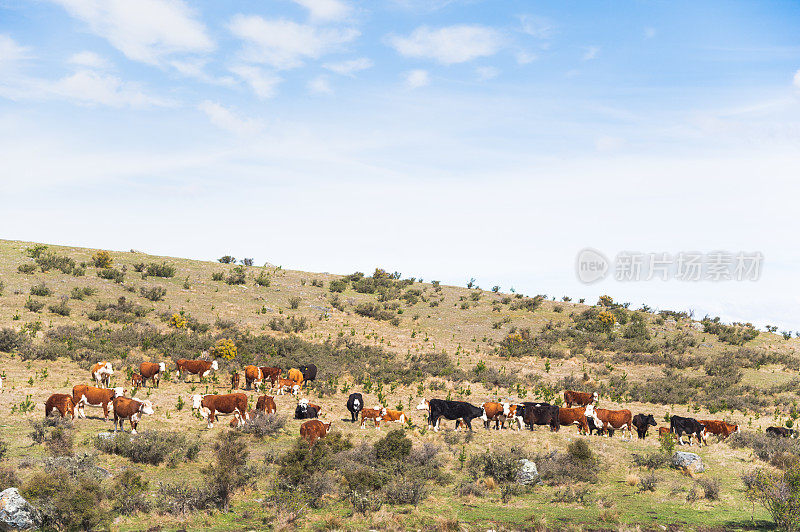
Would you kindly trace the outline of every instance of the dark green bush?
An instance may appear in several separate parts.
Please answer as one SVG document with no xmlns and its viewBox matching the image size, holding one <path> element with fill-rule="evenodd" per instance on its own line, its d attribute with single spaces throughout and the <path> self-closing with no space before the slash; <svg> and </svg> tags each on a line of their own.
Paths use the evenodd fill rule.
<svg viewBox="0 0 800 532">
<path fill-rule="evenodd" d="M 24 274 L 28 274 L 26 275 L 33 274 L 36 270 L 36 265 L 31 263 L 26 263 L 18 266 L 18 272 Z"/>
<path fill-rule="evenodd" d="M 32 312 L 36 313 L 40 312 L 45 305 L 45 303 L 36 299 L 29 297 L 26 301 L 25 308 Z"/>
<path fill-rule="evenodd" d="M 344 292 L 348 286 L 348 282 L 343 279 L 338 279 L 330 281 L 329 285 L 329 289 L 331 292 L 340 293 Z"/>
<path fill-rule="evenodd" d="M 113 490 L 111 492 L 113 495 L 113 501 L 112 506 L 113 510 L 122 515 L 129 515 L 138 512 L 147 512 L 150 508 L 150 503 L 148 497 L 149 483 L 142 479 L 141 475 L 136 471 L 132 469 L 126 469 L 116 477 Z"/>
<path fill-rule="evenodd" d="M 97 270 L 97 276 L 103 279 L 112 280 L 117 284 L 121 284 L 124 279 L 124 273 L 114 268 L 105 268 Z"/>
<path fill-rule="evenodd" d="M 149 276 L 166 278 L 170 278 L 174 276 L 176 272 L 176 268 L 175 267 L 164 262 L 160 264 L 155 262 L 150 262 L 146 267 L 145 274 Z"/>
<path fill-rule="evenodd" d="M 52 269 L 56 269 L 66 274 L 72 273 L 76 265 L 75 261 L 69 257 L 61 256 L 51 252 L 44 252 L 35 258 L 35 262 L 40 268 L 42 272 L 46 272 Z"/>
<path fill-rule="evenodd" d="M 44 282 L 40 282 L 39 284 L 35 285 L 30 288 L 30 294 L 32 295 L 44 297 L 48 296 L 52 294 L 52 290 L 48 287 L 46 285 Z"/>
<path fill-rule="evenodd" d="M 151 301 L 155 302 L 163 300 L 166 295 L 167 291 L 164 287 L 153 286 L 155 287 L 144 288 L 146 287 L 140 287 L 140 295 L 145 298 Z"/>
<path fill-rule="evenodd" d="M 41 529 L 46 530 L 94 530 L 107 528 L 110 523 L 111 516 L 104 499 L 104 494 L 99 482 L 91 478 L 81 477 L 75 479 L 65 471 L 58 471 L 38 472 L 31 476 L 21 489 L 21 494 L 39 510 L 42 521 Z"/>
<path fill-rule="evenodd" d="M 206 490 L 209 495 L 209 501 L 225 512 L 229 511 L 231 496 L 238 490 L 253 483 L 257 475 L 257 468 L 248 465 L 247 461 L 249 454 L 245 441 L 241 438 L 241 434 L 234 431 L 224 431 L 219 434 L 212 447 L 214 461 L 202 470 L 206 481 Z"/>
<path fill-rule="evenodd" d="M 53 313 L 62 316 L 69 316 L 71 312 L 70 308 L 67 304 L 68 299 L 65 295 L 58 303 L 49 305 L 48 310 Z"/>
<path fill-rule="evenodd" d="M 483 476 L 487 477 L 491 477 L 498 482 L 511 482 L 515 480 L 517 472 L 520 467 L 520 458 L 524 457 L 518 450 L 514 449 L 499 451 L 490 451 L 470 457 L 469 461 L 467 465 L 467 469 L 471 476 L 476 479 Z"/>
<path fill-rule="evenodd" d="M 412 446 L 411 440 L 405 435 L 404 431 L 400 429 L 396 429 L 391 431 L 384 437 L 376 442 L 374 445 L 376 456 L 378 460 L 400 460 L 410 454 Z"/>
<path fill-rule="evenodd" d="M 228 285 L 241 285 L 246 283 L 246 269 L 242 266 L 235 266 L 230 272 L 225 281 Z"/>
<path fill-rule="evenodd" d="M 190 443 L 184 434 L 159 431 L 147 430 L 132 436 L 124 433 L 118 433 L 112 436 L 97 436 L 94 440 L 94 446 L 102 452 L 124 456 L 137 463 L 145 463 L 153 465 L 158 465 L 166 460 L 181 461 L 187 461 L 196 457 L 199 450 L 199 444 L 196 440 Z"/>
</svg>

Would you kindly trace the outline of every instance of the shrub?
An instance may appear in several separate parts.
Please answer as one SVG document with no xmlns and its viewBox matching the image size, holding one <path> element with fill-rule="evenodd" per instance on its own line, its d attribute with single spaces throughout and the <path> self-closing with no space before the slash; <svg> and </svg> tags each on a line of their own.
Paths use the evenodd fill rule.
<svg viewBox="0 0 800 532">
<path fill-rule="evenodd" d="M 26 301 L 25 308 L 32 312 L 36 313 L 40 312 L 45 305 L 45 303 L 41 301 L 29 297 Z"/>
<path fill-rule="evenodd" d="M 20 487 L 20 480 L 16 473 L 17 473 L 16 469 L 11 467 L 5 466 L 0 468 L 0 485 L 5 489 L 9 487 Z"/>
<path fill-rule="evenodd" d="M 578 459 L 568 453 L 558 453 L 556 452 L 536 459 L 539 473 L 543 481 L 550 485 L 568 485 L 578 482 L 582 482 L 597 483 L 597 470 L 596 460 L 586 460 Z"/>
<path fill-rule="evenodd" d="M 298 309 L 302 298 L 295 296 L 289 298 L 289 305 L 290 309 Z"/>
<path fill-rule="evenodd" d="M 22 335 L 13 329 L 8 327 L 3 327 L 0 331 L 0 351 L 7 352 L 11 352 L 18 348 L 22 343 Z"/>
<path fill-rule="evenodd" d="M 52 313 L 63 316 L 69 316 L 71 312 L 70 308 L 67 304 L 68 298 L 65 296 L 60 299 L 59 303 L 49 305 L 48 308 Z"/>
<path fill-rule="evenodd" d="M 40 282 L 39 284 L 35 285 L 30 288 L 30 294 L 32 295 L 44 297 L 48 296 L 52 294 L 52 290 L 46 286 L 44 282 Z"/>
<path fill-rule="evenodd" d="M 252 434 L 258 438 L 262 438 L 266 436 L 274 436 L 278 435 L 285 425 L 286 421 L 286 416 L 279 416 L 273 413 L 267 414 L 251 414 L 251 419 L 238 429 L 247 434 Z"/>
<path fill-rule="evenodd" d="M 348 286 L 348 282 L 343 279 L 338 279 L 330 281 L 329 285 L 329 289 L 331 292 L 340 293 L 344 292 Z"/>
<path fill-rule="evenodd" d="M 235 266 L 230 272 L 228 276 L 225 280 L 226 283 L 230 285 L 241 285 L 246 283 L 246 269 L 242 266 Z"/>
<path fill-rule="evenodd" d="M 415 506 L 423 499 L 427 496 L 424 481 L 417 479 L 399 478 L 389 482 L 384 488 L 387 503 L 394 505 L 405 504 L 412 504 Z"/>
<path fill-rule="evenodd" d="M 123 515 L 129 515 L 139 511 L 144 512 L 149 511 L 150 505 L 147 497 L 148 495 L 149 483 L 141 477 L 139 473 L 131 469 L 125 469 L 122 473 L 117 476 L 112 492 L 114 496 L 112 506 L 115 511 Z"/>
<path fill-rule="evenodd" d="M 72 273 L 76 265 L 74 260 L 68 257 L 60 256 L 51 252 L 44 252 L 35 258 L 35 262 L 40 268 L 42 272 L 46 272 L 52 269 L 56 269 L 66 274 Z"/>
<path fill-rule="evenodd" d="M 150 288 L 140 287 L 140 292 L 141 296 L 151 301 L 155 302 L 163 300 L 167 292 L 166 288 L 155 286 Z"/>
<path fill-rule="evenodd" d="M 113 262 L 109 252 L 101 250 L 96 252 L 91 259 L 93 265 L 97 268 L 110 268 Z"/>
<path fill-rule="evenodd" d="M 306 317 L 302 317 L 298 318 L 292 315 L 290 318 L 282 317 L 275 317 L 268 324 L 271 330 L 289 333 L 290 332 L 299 333 L 311 327 L 310 323 Z"/>
<path fill-rule="evenodd" d="M 719 500 L 720 483 L 716 479 L 706 478 L 701 478 L 696 480 L 696 483 L 700 486 L 704 493 L 705 498 L 708 500 Z"/>
<path fill-rule="evenodd" d="M 74 430 L 72 421 L 66 418 L 62 418 L 58 412 L 54 411 L 51 415 L 44 419 L 31 421 L 32 432 L 28 435 L 36 444 L 44 444 L 53 456 L 67 456 L 71 455 L 74 442 Z"/>
<path fill-rule="evenodd" d="M 265 287 L 269 287 L 271 283 L 270 275 L 267 275 L 265 271 L 261 271 L 254 279 L 255 284 L 259 286 Z M 221 278 L 216 280 L 222 280 Z"/>
<path fill-rule="evenodd" d="M 223 281 L 224 279 L 224 272 L 214 272 L 211 277 L 212 281 Z"/>
<path fill-rule="evenodd" d="M 158 508 L 161 513 L 167 513 L 173 515 L 185 515 L 189 513 L 207 508 L 209 504 L 209 494 L 205 489 L 189 486 L 182 484 L 171 485 L 159 484 L 157 491 Z"/>
<path fill-rule="evenodd" d="M 305 441 L 298 438 L 295 443 L 278 461 L 279 467 L 278 474 L 279 482 L 288 487 L 296 487 L 305 479 L 309 478 L 313 473 L 330 469 L 334 466 L 335 460 L 334 455 L 348 449 L 352 448 L 351 442 L 343 437 L 340 432 L 333 432 L 326 437 L 317 441 L 314 445 L 310 445 Z"/>
<path fill-rule="evenodd" d="M 142 262 L 137 262 L 139 263 L 134 263 L 132 266 L 135 272 L 140 272 L 138 273 L 144 272 L 146 268 L 146 264 Z"/>
<path fill-rule="evenodd" d="M 146 268 L 146 272 L 147 276 L 159 277 L 164 278 L 171 278 L 175 275 L 176 271 L 175 267 L 164 262 L 161 263 L 161 264 L 154 262 L 148 264 Z"/>
<path fill-rule="evenodd" d="M 763 470 L 759 470 L 743 475 L 742 479 L 745 485 L 747 497 L 753 501 L 760 503 L 770 514 L 777 527 L 782 530 L 793 531 L 800 529 L 800 463 L 795 463 L 791 468 L 779 474 L 772 474 Z"/>
<path fill-rule="evenodd" d="M 216 358 L 222 358 L 226 360 L 231 360 L 235 358 L 237 353 L 237 348 L 236 344 L 232 339 L 226 338 L 220 338 L 211 349 L 211 354 Z"/>
<path fill-rule="evenodd" d="M 520 466 L 519 459 L 521 458 L 520 453 L 516 450 L 512 450 L 486 452 L 482 454 L 472 456 L 469 461 L 467 467 L 470 474 L 474 478 L 479 478 L 482 476 L 490 477 L 499 482 L 511 482 L 515 480 L 517 472 Z"/>
<path fill-rule="evenodd" d="M 229 255 L 225 255 L 218 259 L 218 262 L 225 264 L 232 264 L 236 262 L 236 261 L 235 257 Z"/>
<path fill-rule="evenodd" d="M 24 484 L 21 494 L 39 510 L 42 520 L 42 530 L 94 530 L 108 527 L 111 516 L 104 501 L 103 491 L 99 482 L 91 478 L 81 477 L 75 479 L 64 470 L 37 472 Z"/>
<path fill-rule="evenodd" d="M 96 289 L 89 287 L 74 287 L 70 294 L 70 298 L 78 300 L 82 300 L 86 297 L 90 297 L 96 293 Z"/>
<path fill-rule="evenodd" d="M 44 252 L 48 249 L 48 246 L 40 244 L 37 244 L 26 249 L 25 252 L 28 257 L 33 258 L 37 258 Z"/>
<path fill-rule="evenodd" d="M 374 446 L 377 459 L 386 461 L 391 460 L 399 460 L 410 454 L 412 446 L 412 442 L 401 429 L 397 429 L 391 431 L 384 437 L 376 442 Z"/>
<path fill-rule="evenodd" d="M 172 314 L 169 320 L 169 325 L 177 329 L 182 329 L 186 327 L 188 322 L 186 318 L 183 313 L 180 312 Z"/>
<path fill-rule="evenodd" d="M 245 258 L 241 260 L 241 264 L 245 266 L 249 267 L 253 266 L 254 259 L 252 258 Z"/>
<path fill-rule="evenodd" d="M 776 467 L 783 469 L 787 469 L 796 463 L 800 463 L 800 442 L 793 439 L 774 438 L 762 433 L 750 432 L 733 433 L 726 441 L 731 447 L 736 448 L 746 447 L 752 449 L 753 453 L 760 459 Z"/>
<path fill-rule="evenodd" d="M 24 274 L 28 274 L 26 275 L 33 274 L 36 270 L 36 264 L 26 263 L 18 266 L 18 272 Z"/>
<path fill-rule="evenodd" d="M 96 449 L 106 453 L 123 456 L 137 463 L 144 463 L 154 465 L 158 465 L 167 460 L 174 461 L 187 461 L 196 457 L 199 450 L 199 444 L 196 440 L 190 444 L 185 435 L 177 433 L 148 430 L 134 435 L 119 433 L 112 436 L 96 436 L 93 442 Z"/>
<path fill-rule="evenodd" d="M 669 461 L 669 455 L 663 452 L 657 451 L 640 455 L 636 453 L 632 453 L 632 461 L 636 466 L 645 468 L 649 470 L 654 470 L 666 466 Z"/>
<path fill-rule="evenodd" d="M 225 512 L 229 510 L 230 498 L 236 490 L 252 484 L 257 474 L 257 469 L 246 465 L 249 454 L 246 443 L 240 438 L 241 434 L 234 431 L 226 431 L 219 434 L 212 448 L 214 458 L 214 462 L 202 470 L 206 480 L 206 485 L 211 501 Z"/>
<path fill-rule="evenodd" d="M 97 271 L 97 276 L 101 278 L 109 280 L 113 280 L 115 283 L 120 284 L 123 282 L 125 274 L 121 271 L 117 270 L 113 268 L 105 268 Z"/>
<path fill-rule="evenodd" d="M 577 439 L 568 445 L 567 451 L 571 457 L 579 461 L 588 462 L 594 460 L 594 456 L 588 443 L 585 439 Z"/>
<path fill-rule="evenodd" d="M 641 493 L 647 491 L 654 492 L 657 485 L 659 481 L 658 477 L 656 477 L 655 473 L 651 473 L 641 478 L 640 478 L 637 490 Z"/>
</svg>

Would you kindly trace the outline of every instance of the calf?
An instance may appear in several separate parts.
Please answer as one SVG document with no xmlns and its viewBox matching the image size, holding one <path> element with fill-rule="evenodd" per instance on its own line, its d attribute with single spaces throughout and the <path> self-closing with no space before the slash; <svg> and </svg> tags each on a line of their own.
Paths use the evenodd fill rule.
<svg viewBox="0 0 800 532">
<path fill-rule="evenodd" d="M 669 427 L 659 427 L 658 431 L 659 433 L 659 438 L 660 438 L 664 437 L 664 435 L 668 434 L 672 436 L 673 439 L 677 439 L 674 433 L 672 433 Z"/>
<path fill-rule="evenodd" d="M 550 427 L 551 431 L 558 431 L 560 427 L 559 416 L 559 407 L 555 405 L 551 405 L 547 403 L 542 403 L 524 402 L 522 405 L 522 411 L 521 416 L 524 423 L 528 426 L 531 431 L 535 425 L 545 425 Z"/>
<path fill-rule="evenodd" d="M 570 408 L 574 405 L 582 406 L 586 406 L 593 403 L 596 403 L 598 399 L 598 392 L 589 393 L 566 390 L 564 392 L 564 400 L 567 407 Z"/>
<path fill-rule="evenodd" d="M 144 386 L 144 380 L 142 375 L 138 373 L 132 373 L 131 376 L 131 384 L 132 388 L 139 388 Z"/>
<path fill-rule="evenodd" d="M 295 419 L 308 419 L 317 418 L 320 411 L 321 407 L 313 404 L 309 404 L 308 399 L 301 399 L 298 403 L 294 415 Z"/>
<path fill-rule="evenodd" d="M 717 435 L 719 439 L 725 439 L 731 434 L 740 432 L 739 426 L 736 424 L 730 424 L 726 422 L 717 420 L 699 420 L 699 423 L 705 425 L 705 433 L 710 434 Z"/>
<path fill-rule="evenodd" d="M 240 382 L 240 374 L 237 372 L 233 372 L 231 375 L 231 389 L 235 390 L 239 388 Z"/>
<path fill-rule="evenodd" d="M 151 380 L 153 385 L 157 388 L 159 387 L 161 375 L 166 371 L 166 364 L 163 362 L 158 363 L 148 362 L 142 362 L 140 365 L 140 372 L 146 386 L 147 380 Z"/>
<path fill-rule="evenodd" d="M 308 382 L 315 381 L 317 374 L 317 367 L 313 363 L 308 365 L 304 365 L 299 367 L 299 369 L 303 375 L 303 381 Z"/>
<path fill-rule="evenodd" d="M 272 386 L 274 386 L 277 381 L 280 377 L 281 373 L 281 369 L 276 367 L 269 367 L 263 366 L 259 368 L 261 372 L 263 379 L 269 379 Z"/>
<path fill-rule="evenodd" d="M 185 380 L 188 375 L 198 375 L 202 378 L 219 369 L 218 362 L 215 360 L 211 361 L 207 360 L 194 360 L 180 359 L 176 361 L 177 369 L 181 380 Z"/>
<path fill-rule="evenodd" d="M 402 411 L 398 410 L 394 410 L 382 408 L 381 413 L 381 420 L 389 422 L 397 422 L 403 424 L 406 420 L 406 416 Z"/>
<path fill-rule="evenodd" d="M 96 384 L 101 387 L 109 387 L 110 383 L 110 379 L 114 372 L 110 362 L 102 361 L 93 365 L 91 369 L 91 375 Z"/>
<path fill-rule="evenodd" d="M 304 422 L 300 427 L 300 436 L 310 444 L 312 444 L 319 439 L 325 437 L 330 430 L 333 422 L 325 423 L 317 419 Z"/>
<path fill-rule="evenodd" d="M 484 423 L 485 428 L 489 429 L 492 420 L 495 422 L 495 429 L 499 431 L 502 422 L 503 424 L 510 414 L 510 403 L 488 402 L 482 405 L 483 413 L 481 417 Z"/>
<path fill-rule="evenodd" d="M 636 427 L 638 439 L 644 439 L 646 438 L 649 426 L 658 426 L 652 414 L 645 415 L 643 414 L 638 414 L 633 417 L 632 422 L 633 426 Z"/>
<path fill-rule="evenodd" d="M 770 436 L 777 437 L 787 437 L 796 438 L 796 430 L 783 427 L 770 426 L 766 430 L 766 434 Z"/>
<path fill-rule="evenodd" d="M 116 397 L 112 403 L 114 414 L 114 432 L 117 432 L 117 424 L 119 424 L 119 430 L 124 431 L 123 425 L 125 419 L 129 420 L 131 427 L 131 434 L 136 434 L 136 429 L 140 420 L 142 415 L 150 415 L 154 414 L 154 410 L 151 401 L 147 400 L 137 400 L 124 397 Z"/>
<path fill-rule="evenodd" d="M 365 424 L 368 419 L 372 419 L 377 430 L 380 428 L 380 421 L 382 420 L 381 411 L 380 407 L 373 409 L 362 409 L 360 413 L 361 417 L 361 429 L 365 428 Z"/>
<path fill-rule="evenodd" d="M 351 422 L 355 422 L 358 420 L 358 416 L 364 406 L 364 402 L 362 394 L 356 392 L 349 395 L 346 406 L 348 410 L 351 414 Z"/>
<path fill-rule="evenodd" d="M 102 406 L 104 414 L 104 419 L 108 422 L 109 416 L 109 406 L 115 398 L 124 396 L 125 391 L 122 387 L 117 387 L 112 389 L 95 387 L 86 385 L 77 385 L 73 387 L 73 402 L 76 406 L 80 417 L 86 418 L 84 409 L 85 405 L 98 406 Z"/>
<path fill-rule="evenodd" d="M 258 411 L 267 414 L 276 413 L 277 409 L 273 396 L 263 395 L 258 398 L 256 405 L 256 411 Z"/>
<path fill-rule="evenodd" d="M 302 373 L 299 369 L 291 368 L 287 374 L 288 380 L 294 381 L 298 385 L 302 386 L 304 378 Z"/>
<path fill-rule="evenodd" d="M 218 414 L 232 414 L 243 423 L 249 417 L 248 410 L 248 402 L 246 394 L 240 392 L 231 394 L 219 395 L 212 394 L 204 395 L 197 394 L 192 397 L 193 403 L 192 410 L 198 410 L 201 416 L 207 420 L 209 430 L 213 428 L 213 424 Z"/>
<path fill-rule="evenodd" d="M 566 426 L 577 425 L 579 433 L 589 433 L 589 428 L 584 407 L 577 407 L 573 408 L 559 408 L 559 424 L 562 426 Z"/>
<path fill-rule="evenodd" d="M 483 410 L 467 402 L 436 399 L 427 400 L 423 399 L 421 403 L 417 407 L 418 410 L 428 410 L 429 414 L 428 424 L 434 428 L 434 431 L 438 432 L 440 419 L 443 417 L 449 420 L 462 420 L 469 430 L 472 431 L 471 421 L 474 419 L 483 415 Z"/>
<path fill-rule="evenodd" d="M 600 430 L 609 430 L 609 436 L 613 436 L 613 430 L 620 430 L 623 434 L 627 430 L 630 438 L 632 439 L 632 415 L 631 411 L 626 409 L 618 410 L 611 410 L 595 408 L 591 404 L 586 406 L 586 414 L 587 418 L 591 418 L 595 426 Z"/>
<path fill-rule="evenodd" d="M 683 446 L 682 435 L 686 432 L 689 436 L 689 445 L 692 446 L 691 439 L 692 434 L 696 435 L 700 445 L 700 447 L 705 440 L 705 426 L 694 418 L 677 416 L 673 415 L 670 421 L 670 431 L 677 436 L 679 444 Z"/>
<path fill-rule="evenodd" d="M 289 390 L 295 396 L 299 393 L 300 389 L 300 385 L 291 379 L 287 379 L 279 378 L 277 381 L 277 395 L 282 395 Z"/>
<path fill-rule="evenodd" d="M 56 410 L 60 413 L 62 418 L 69 415 L 74 421 L 75 415 L 75 405 L 72 397 L 66 394 L 52 394 L 45 403 L 45 413 L 46 417 L 49 417 L 52 411 Z"/>
<path fill-rule="evenodd" d="M 261 385 L 263 378 L 261 370 L 257 366 L 253 365 L 249 365 L 244 368 L 245 384 L 245 388 L 249 391 L 254 385 L 257 389 Z"/>
</svg>

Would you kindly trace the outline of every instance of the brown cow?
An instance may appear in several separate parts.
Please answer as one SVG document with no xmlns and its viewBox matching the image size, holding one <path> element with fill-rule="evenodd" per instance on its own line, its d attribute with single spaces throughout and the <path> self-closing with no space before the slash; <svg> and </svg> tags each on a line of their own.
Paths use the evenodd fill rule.
<svg viewBox="0 0 800 532">
<path fill-rule="evenodd" d="M 120 431 L 124 432 L 123 424 L 125 419 L 129 420 L 131 427 L 131 434 L 136 434 L 136 429 L 140 420 L 143 415 L 150 415 L 154 414 L 154 410 L 151 401 L 147 400 L 137 400 L 124 397 L 116 397 L 112 403 L 114 414 L 114 432 L 117 432 L 117 423 Z"/>
<path fill-rule="evenodd" d="M 277 395 L 283 395 L 286 391 L 290 391 L 293 395 L 297 395 L 300 390 L 300 385 L 291 379 L 287 379 L 279 378 L 277 382 Z"/>
<path fill-rule="evenodd" d="M 566 390 L 564 392 L 564 400 L 567 407 L 572 408 L 573 404 L 584 407 L 590 404 L 595 403 L 598 399 L 598 392 L 589 393 Z"/>
<path fill-rule="evenodd" d="M 731 434 L 740 432 L 738 424 L 730 424 L 723 421 L 715 420 L 698 420 L 701 424 L 705 425 L 705 432 L 716 435 L 721 439 L 725 439 Z"/>
<path fill-rule="evenodd" d="M 138 373 L 132 373 L 131 376 L 131 384 L 132 388 L 139 388 L 144 386 L 144 379 L 142 375 Z"/>
<path fill-rule="evenodd" d="M 148 362 L 142 362 L 140 365 L 140 372 L 144 381 L 145 386 L 148 379 L 151 379 L 156 388 L 158 388 L 160 383 L 161 374 L 166 371 L 166 364 L 163 362 L 158 363 Z"/>
<path fill-rule="evenodd" d="M 668 427 L 659 427 L 658 431 L 659 433 L 659 438 L 663 437 L 666 434 L 671 434 L 673 439 L 677 440 L 677 438 L 675 434 L 671 432 L 670 428 Z"/>
<path fill-rule="evenodd" d="M 586 405 L 585 413 L 586 417 L 591 417 L 596 428 L 601 431 L 608 431 L 609 436 L 612 430 L 620 430 L 624 436 L 624 432 L 627 430 L 632 440 L 632 415 L 631 411 L 626 409 L 620 410 L 595 409 L 593 404 Z"/>
<path fill-rule="evenodd" d="M 257 366 L 253 365 L 249 365 L 244 368 L 245 382 L 246 389 L 250 390 L 254 384 L 257 389 L 261 384 L 263 377 L 261 370 Z"/>
<path fill-rule="evenodd" d="M 210 361 L 208 360 L 194 360 L 180 359 L 176 361 L 177 369 L 181 380 L 185 380 L 185 377 L 191 374 L 199 375 L 201 378 L 207 376 L 212 370 L 216 372 L 219 368 L 217 360 Z"/>
<path fill-rule="evenodd" d="M 110 384 L 110 377 L 114 374 L 111 362 L 101 361 L 93 365 L 91 369 L 91 376 L 98 386 L 107 388 Z"/>
<path fill-rule="evenodd" d="M 116 397 L 120 397 L 124 395 L 125 391 L 122 387 L 118 387 L 111 389 L 103 388 L 99 388 L 87 385 L 77 385 L 73 387 L 73 401 L 78 411 L 79 417 L 86 418 L 84 409 L 85 405 L 96 406 L 102 406 L 106 422 L 109 417 L 109 410 L 108 406 Z"/>
<path fill-rule="evenodd" d="M 381 412 L 381 407 L 373 409 L 365 409 L 361 410 L 361 428 L 365 428 L 365 424 L 367 419 L 372 419 L 377 430 L 380 428 L 380 423 L 382 419 Z"/>
<path fill-rule="evenodd" d="M 288 379 L 293 381 L 298 385 L 302 386 L 304 379 L 303 373 L 299 369 L 293 368 L 288 371 L 287 375 Z"/>
<path fill-rule="evenodd" d="M 263 395 L 258 398 L 256 405 L 256 410 L 265 413 L 265 414 L 276 413 L 277 409 L 273 396 Z"/>
<path fill-rule="evenodd" d="M 75 405 L 72 397 L 66 394 L 52 394 L 47 400 L 45 404 L 45 415 L 49 416 L 54 409 L 58 411 L 61 414 L 62 418 L 68 415 L 74 420 L 75 416 Z"/>
<path fill-rule="evenodd" d="M 579 434 L 584 434 L 589 432 L 589 429 L 584 407 L 577 407 L 573 408 L 559 408 L 559 422 L 561 426 L 567 426 L 575 424 L 578 426 Z"/>
<path fill-rule="evenodd" d="M 272 386 L 274 387 L 276 382 L 280 378 L 281 374 L 281 369 L 276 367 L 271 367 L 263 366 L 259 367 L 263 379 L 269 379 Z"/>
<path fill-rule="evenodd" d="M 300 436 L 311 444 L 314 444 L 315 441 L 326 436 L 330 430 L 333 422 L 325 423 L 316 419 L 304 422 L 300 427 Z"/>
<path fill-rule="evenodd" d="M 234 390 L 238 389 L 240 384 L 240 374 L 237 372 L 233 372 L 231 375 L 231 388 Z"/>
<path fill-rule="evenodd" d="M 403 411 L 398 410 L 394 410 L 383 408 L 381 411 L 381 421 L 392 422 L 397 422 L 402 424 L 406 422 L 406 417 Z"/>
<path fill-rule="evenodd" d="M 495 429 L 499 430 L 501 426 L 501 422 L 504 426 L 505 421 L 510 415 L 510 403 L 488 402 L 482 405 L 483 411 L 481 418 L 484 422 L 484 426 L 488 429 L 491 421 L 495 421 Z"/>
<path fill-rule="evenodd" d="M 207 420 L 209 429 L 212 428 L 217 414 L 234 414 L 234 418 L 240 419 L 240 424 L 249 419 L 248 406 L 248 400 L 246 394 L 240 392 L 231 394 L 219 395 L 212 394 L 204 395 L 197 394 L 192 397 L 193 401 L 192 410 L 199 410 L 200 415 Z"/>
</svg>

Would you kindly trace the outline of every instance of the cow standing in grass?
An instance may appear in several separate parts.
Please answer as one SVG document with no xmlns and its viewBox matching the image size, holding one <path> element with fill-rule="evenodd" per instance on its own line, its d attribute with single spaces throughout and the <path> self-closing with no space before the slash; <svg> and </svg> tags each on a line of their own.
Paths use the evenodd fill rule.
<svg viewBox="0 0 800 532">
<path fill-rule="evenodd" d="M 119 424 L 119 430 L 124 432 L 123 424 L 126 419 L 129 420 L 131 427 L 131 434 L 136 434 L 137 426 L 143 415 L 150 415 L 154 414 L 154 409 L 150 400 L 137 400 L 124 397 L 118 397 L 113 400 L 112 404 L 114 412 L 114 432 L 117 432 L 117 424 Z"/>
<path fill-rule="evenodd" d="M 73 387 L 73 402 L 76 406 L 80 418 L 86 418 L 84 407 L 87 405 L 94 406 L 101 406 L 103 410 L 105 422 L 109 420 L 109 406 L 115 398 L 124 396 L 125 391 L 122 387 L 110 388 L 99 388 L 87 385 L 77 385 Z"/>
<path fill-rule="evenodd" d="M 163 362 L 158 363 L 148 362 L 142 362 L 140 365 L 140 373 L 142 377 L 144 386 L 146 385 L 148 380 L 151 380 L 151 384 L 158 388 L 160 383 L 161 376 L 166 370 L 166 364 Z"/>
<path fill-rule="evenodd" d="M 45 414 L 48 418 L 54 409 L 60 413 L 62 418 L 69 416 L 74 420 L 75 416 L 75 407 L 73 399 L 70 395 L 64 394 L 52 394 L 45 403 Z"/>
<path fill-rule="evenodd" d="M 654 416 L 651 414 L 646 415 L 642 414 L 638 414 L 633 417 L 632 423 L 635 428 L 636 426 L 638 439 L 644 439 L 646 438 L 649 426 L 657 426 Z"/>
<path fill-rule="evenodd" d="M 211 361 L 207 360 L 196 360 L 180 359 L 176 361 L 177 369 L 181 380 L 185 380 L 188 375 L 198 375 L 202 378 L 206 377 L 213 371 L 218 371 L 219 369 L 218 362 L 215 360 Z"/>
<path fill-rule="evenodd" d="M 110 385 L 110 379 L 114 373 L 113 368 L 111 363 L 106 361 L 102 361 L 93 365 L 91 369 L 91 375 L 97 386 L 108 388 Z"/>
</svg>

